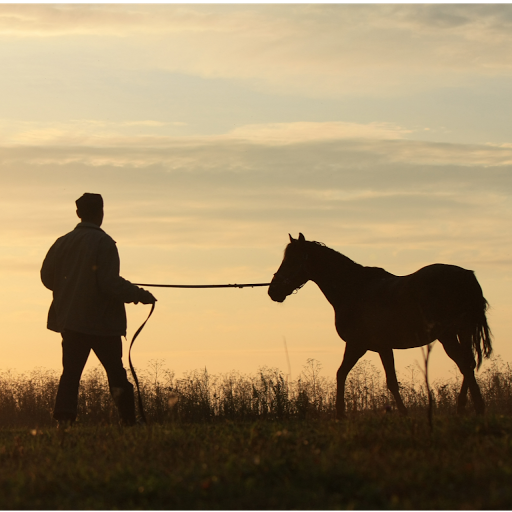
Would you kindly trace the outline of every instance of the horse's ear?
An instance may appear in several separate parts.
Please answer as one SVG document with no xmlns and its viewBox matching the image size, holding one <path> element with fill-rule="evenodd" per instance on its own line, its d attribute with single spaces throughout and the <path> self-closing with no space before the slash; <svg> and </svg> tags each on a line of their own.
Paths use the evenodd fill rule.
<svg viewBox="0 0 512 512">
<path fill-rule="evenodd" d="M 298 241 L 294 239 L 291 235 L 292 234 L 289 234 L 290 242 L 292 243 Z"/>
<path fill-rule="evenodd" d="M 306 241 L 304 235 L 301 233 L 299 233 L 299 236 L 298 241 L 300 242 L 304 242 Z"/>
</svg>

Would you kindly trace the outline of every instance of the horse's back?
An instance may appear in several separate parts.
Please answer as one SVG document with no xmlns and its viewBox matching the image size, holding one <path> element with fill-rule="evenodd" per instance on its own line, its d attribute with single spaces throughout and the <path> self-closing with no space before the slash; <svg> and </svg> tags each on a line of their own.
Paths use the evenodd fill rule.
<svg viewBox="0 0 512 512">
<path fill-rule="evenodd" d="M 448 264 L 436 263 L 425 266 L 413 273 L 402 277 L 413 277 L 417 279 L 437 281 L 441 279 L 453 279 L 454 277 L 461 278 L 463 276 L 474 276 L 474 272 L 459 266 Z"/>
<path fill-rule="evenodd" d="M 471 313 L 485 304 L 481 289 L 472 271 L 454 265 L 432 264 L 406 276 L 397 276 L 385 272 L 379 273 L 376 269 L 371 271 L 375 278 L 369 280 L 362 286 L 349 311 L 344 314 L 337 315 L 337 328 L 342 338 L 358 338 L 360 342 L 367 344 L 369 350 L 377 350 L 385 345 L 394 348 L 409 348 L 426 344 L 438 338 L 439 333 L 449 325 L 456 327 L 457 322 L 467 313 Z"/>
<path fill-rule="evenodd" d="M 441 319 L 442 316 L 451 315 L 455 312 L 461 313 L 470 308 L 479 307 L 486 302 L 483 297 L 482 290 L 472 270 L 468 270 L 458 266 L 445 264 L 431 264 L 404 278 L 412 292 L 424 309 L 427 317 Z"/>
<path fill-rule="evenodd" d="M 428 325 L 430 325 L 436 339 L 443 332 L 453 331 L 452 334 L 456 334 L 467 324 L 469 320 L 482 315 L 485 311 L 487 304 L 474 272 L 455 265 L 439 264 L 435 264 L 427 266 L 404 278 L 410 288 L 410 294 L 417 303 Z"/>
</svg>

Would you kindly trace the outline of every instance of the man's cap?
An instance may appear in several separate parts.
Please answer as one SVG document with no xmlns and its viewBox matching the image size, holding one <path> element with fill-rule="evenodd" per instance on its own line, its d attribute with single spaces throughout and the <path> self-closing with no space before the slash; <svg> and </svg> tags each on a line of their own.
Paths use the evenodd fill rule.
<svg viewBox="0 0 512 512">
<path fill-rule="evenodd" d="M 90 193 L 84 193 L 81 197 L 76 200 L 76 204 L 78 211 L 84 213 L 89 212 L 96 211 L 103 208 L 103 199 L 100 194 Z"/>
</svg>

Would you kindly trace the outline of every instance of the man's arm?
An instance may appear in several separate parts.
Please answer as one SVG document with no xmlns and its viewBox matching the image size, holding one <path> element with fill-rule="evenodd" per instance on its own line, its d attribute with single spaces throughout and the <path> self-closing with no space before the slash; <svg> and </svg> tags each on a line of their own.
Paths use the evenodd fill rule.
<svg viewBox="0 0 512 512">
<path fill-rule="evenodd" d="M 55 272 L 56 264 L 55 247 L 55 243 L 50 249 L 47 254 L 43 262 L 40 273 L 41 279 L 44 286 L 50 290 L 54 291 Z"/>
<path fill-rule="evenodd" d="M 96 273 L 97 283 L 101 292 L 125 303 L 136 303 L 140 302 L 147 304 L 156 302 L 156 300 L 150 292 L 135 285 L 120 276 L 120 260 L 116 244 L 113 240 L 106 237 L 100 241 L 98 249 L 98 256 Z"/>
</svg>

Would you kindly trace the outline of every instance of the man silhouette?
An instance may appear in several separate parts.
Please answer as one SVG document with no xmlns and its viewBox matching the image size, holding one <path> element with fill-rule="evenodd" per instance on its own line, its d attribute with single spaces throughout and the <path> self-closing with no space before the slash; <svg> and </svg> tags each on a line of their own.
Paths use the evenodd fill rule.
<svg viewBox="0 0 512 512">
<path fill-rule="evenodd" d="M 54 293 L 48 316 L 47 328 L 62 334 L 63 371 L 59 384 L 53 416 L 60 424 L 73 424 L 77 415 L 78 392 L 81 375 L 91 350 L 93 350 L 106 370 L 111 393 L 119 412 L 123 425 L 134 425 L 136 421 L 133 385 L 128 380 L 122 362 L 122 336 L 126 335 L 127 320 L 124 303 L 155 303 L 156 299 L 151 293 L 120 277 L 120 261 L 115 241 L 100 228 L 104 214 L 102 197 L 98 194 L 85 193 L 76 202 L 78 216 L 81 220 L 74 230 L 58 239 L 49 250 L 41 268 L 41 278 L 44 285 Z"/>
</svg>

